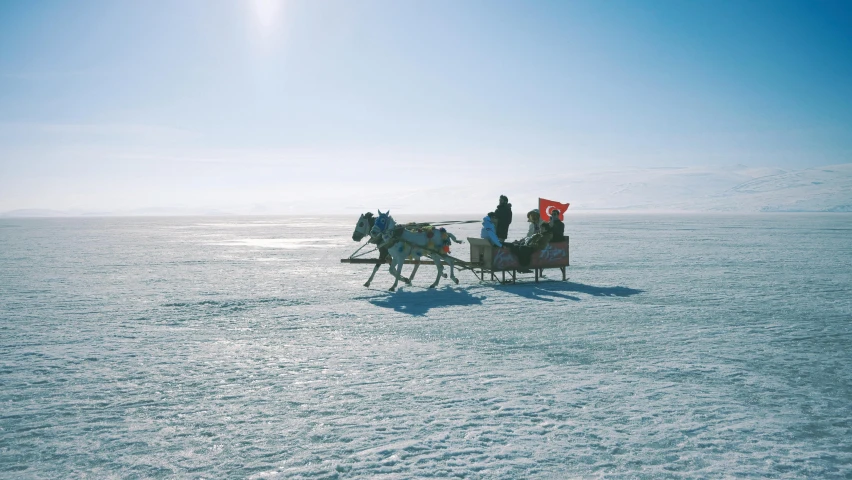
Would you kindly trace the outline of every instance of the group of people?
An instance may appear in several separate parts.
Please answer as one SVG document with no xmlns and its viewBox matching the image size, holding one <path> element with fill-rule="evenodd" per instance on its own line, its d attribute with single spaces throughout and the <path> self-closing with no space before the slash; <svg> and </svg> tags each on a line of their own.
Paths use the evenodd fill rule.
<svg viewBox="0 0 852 480">
<path fill-rule="evenodd" d="M 514 253 L 518 255 L 519 261 L 523 267 L 528 266 L 533 253 L 544 248 L 551 242 L 560 242 L 565 240 L 564 231 L 564 224 L 559 218 L 561 212 L 557 209 L 551 209 L 549 221 L 543 221 L 538 208 L 527 212 L 527 220 L 529 224 L 527 235 L 523 238 L 510 243 L 506 242 L 509 226 L 512 221 L 512 206 L 505 195 L 501 195 L 496 209 L 485 216 L 482 223 L 481 238 L 487 239 L 495 246 L 500 247 L 507 246 Z"/>
</svg>

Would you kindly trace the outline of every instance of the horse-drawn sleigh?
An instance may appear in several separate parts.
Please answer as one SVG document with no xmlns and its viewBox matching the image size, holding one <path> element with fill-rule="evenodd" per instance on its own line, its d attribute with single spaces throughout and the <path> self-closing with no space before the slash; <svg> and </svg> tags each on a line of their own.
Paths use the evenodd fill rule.
<svg viewBox="0 0 852 480">
<path fill-rule="evenodd" d="M 544 269 L 557 268 L 561 270 L 562 281 L 566 280 L 566 269 L 569 265 L 569 248 L 568 237 L 562 242 L 550 243 L 532 255 L 528 268 L 523 268 L 517 256 L 507 246 L 495 247 L 485 239 L 468 237 L 470 245 L 470 261 L 465 261 L 449 254 L 449 247 L 452 242 L 463 243 L 443 227 L 450 224 L 473 223 L 477 221 L 439 222 L 434 224 L 412 223 L 398 226 L 389 214 L 380 212 L 377 218 L 371 212 L 361 215 L 352 236 L 353 241 L 359 242 L 367 237 L 367 242 L 356 250 L 349 258 L 340 259 L 342 263 L 359 264 L 374 264 L 374 270 L 365 284 L 369 287 L 380 265 L 390 263 L 389 270 L 396 280 L 390 290 L 394 292 L 400 280 L 409 286 L 420 265 L 425 264 L 436 265 L 437 276 L 429 288 L 437 287 L 442 277 L 447 278 L 443 271 L 445 265 L 450 267 L 449 278 L 457 284 L 459 280 L 455 276 L 455 269 L 471 271 L 480 281 L 496 281 L 502 283 L 515 283 L 521 273 L 534 273 L 535 282 L 542 278 Z M 409 277 L 401 276 L 402 268 L 406 263 L 415 265 Z M 363 258 L 374 251 L 378 251 L 379 258 Z M 369 245 L 374 245 L 374 249 L 361 252 Z M 424 255 L 432 260 L 420 261 Z"/>
</svg>

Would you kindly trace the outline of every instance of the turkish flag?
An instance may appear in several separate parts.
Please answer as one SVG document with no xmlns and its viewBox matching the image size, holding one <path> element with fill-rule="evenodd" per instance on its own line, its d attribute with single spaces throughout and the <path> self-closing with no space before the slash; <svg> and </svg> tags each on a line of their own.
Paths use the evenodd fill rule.
<svg viewBox="0 0 852 480">
<path fill-rule="evenodd" d="M 560 213 L 559 218 L 560 220 L 564 220 L 564 213 L 571 203 L 561 203 L 547 199 L 539 198 L 539 210 L 542 221 L 548 221 L 550 217 L 551 211 L 554 209 L 558 209 Z"/>
</svg>

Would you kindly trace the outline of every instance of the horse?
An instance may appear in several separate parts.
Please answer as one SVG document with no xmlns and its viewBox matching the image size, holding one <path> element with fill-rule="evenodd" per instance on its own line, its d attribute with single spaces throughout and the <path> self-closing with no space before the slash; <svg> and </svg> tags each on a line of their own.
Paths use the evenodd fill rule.
<svg viewBox="0 0 852 480">
<path fill-rule="evenodd" d="M 371 211 L 361 215 L 352 234 L 352 240 L 359 243 L 364 237 L 369 235 L 372 228 L 375 222 L 375 218 Z M 379 245 L 382 241 L 381 237 L 370 237 L 369 243 L 376 244 L 379 251 L 379 257 L 378 262 L 375 266 L 369 278 L 363 286 L 369 287 L 376 273 L 380 267 L 386 260 L 389 252 L 386 247 Z M 413 279 L 420 265 L 420 257 L 417 257 L 414 267 L 408 279 L 403 278 L 408 284 Z"/>
<path fill-rule="evenodd" d="M 456 284 L 460 283 L 454 274 L 454 262 L 453 258 L 445 254 L 451 242 L 464 243 L 443 228 L 437 229 L 427 225 L 418 225 L 417 230 L 410 230 L 402 226 L 398 226 L 388 212 L 382 213 L 379 209 L 379 215 L 370 231 L 371 238 L 381 238 L 380 245 L 388 248 L 388 252 L 392 259 L 389 271 L 397 280 L 389 290 L 394 292 L 400 279 L 409 286 L 411 282 L 400 275 L 402 266 L 406 258 L 410 256 L 427 256 L 433 260 L 438 270 L 436 279 L 428 288 L 435 288 L 438 284 L 443 273 L 443 262 L 447 262 L 450 267 L 450 277 Z"/>
</svg>

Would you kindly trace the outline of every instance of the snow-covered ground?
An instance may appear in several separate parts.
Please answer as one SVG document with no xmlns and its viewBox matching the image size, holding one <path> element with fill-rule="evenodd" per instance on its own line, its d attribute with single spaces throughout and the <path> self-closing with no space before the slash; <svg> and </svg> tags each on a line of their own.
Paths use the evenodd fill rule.
<svg viewBox="0 0 852 480">
<path fill-rule="evenodd" d="M 382 270 L 370 289 L 362 287 L 371 267 L 339 263 L 358 246 L 349 239 L 357 217 L 3 219 L 0 226 L 0 478 L 528 478 L 849 478 L 852 474 L 852 246 L 849 214 L 773 215 L 569 215 L 566 229 L 571 241 L 570 281 L 502 286 L 478 282 L 470 272 L 459 272 L 460 283 L 426 291 L 435 269 L 423 265 L 412 286 L 389 294 L 390 277 Z M 459 237 L 478 234 L 477 224 L 452 228 Z M 517 238 L 525 227 L 519 218 L 509 235 Z M 466 244 L 453 253 L 466 258 Z M 416 216 L 397 220 L 437 220 Z"/>
</svg>

